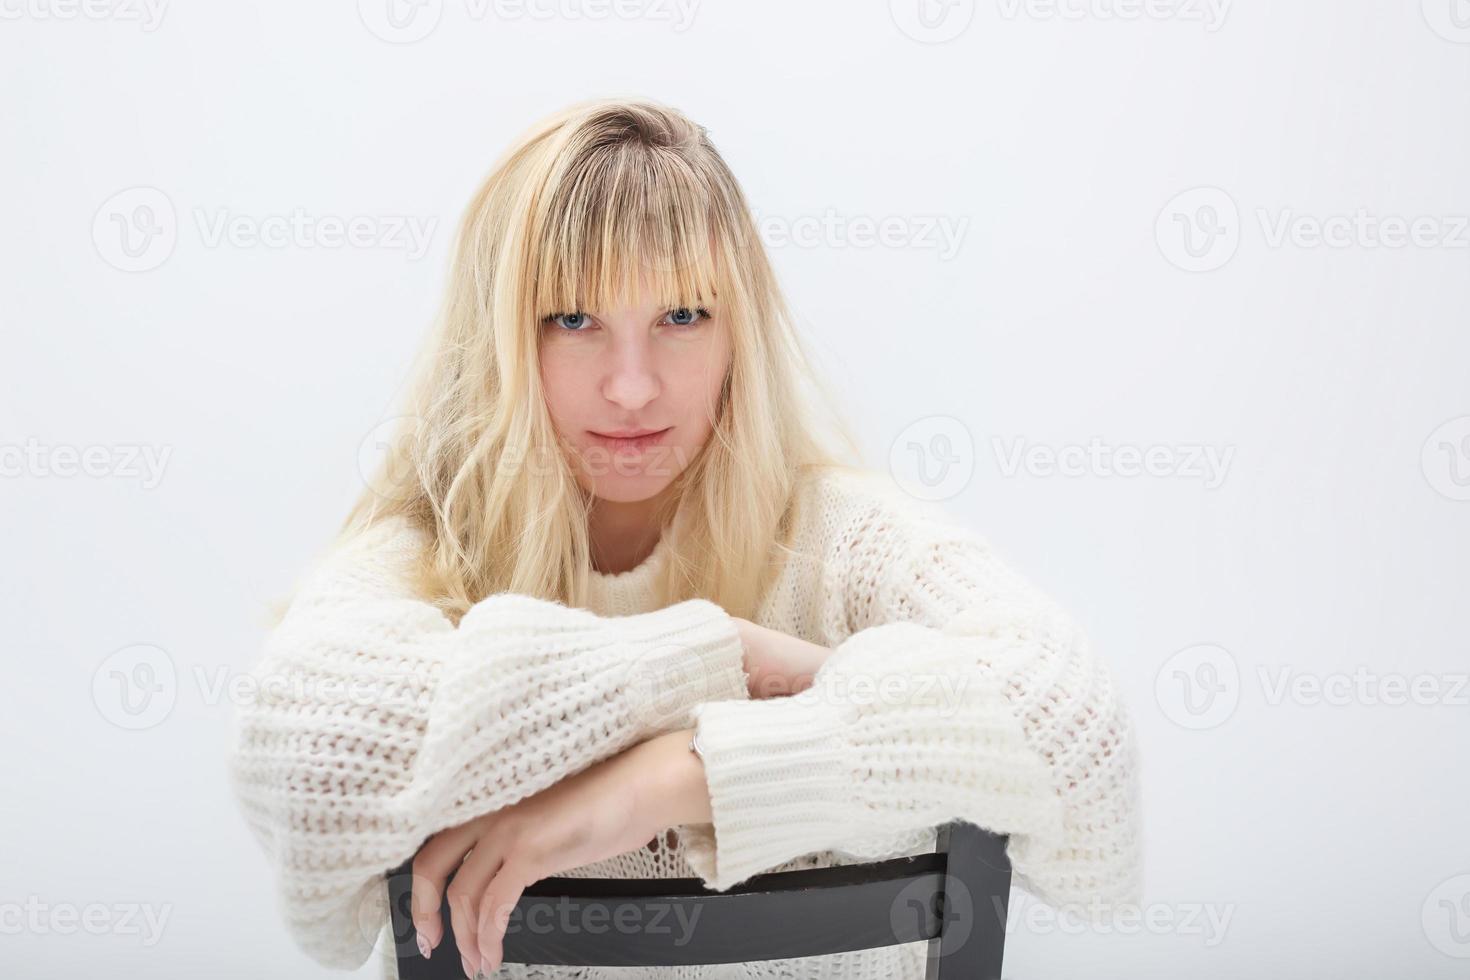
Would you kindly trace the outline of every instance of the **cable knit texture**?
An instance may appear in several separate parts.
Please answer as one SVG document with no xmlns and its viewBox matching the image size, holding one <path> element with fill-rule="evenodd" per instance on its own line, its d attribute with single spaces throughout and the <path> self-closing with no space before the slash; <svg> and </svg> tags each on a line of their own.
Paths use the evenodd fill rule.
<svg viewBox="0 0 1470 980">
<path fill-rule="evenodd" d="M 396 978 L 383 873 L 408 858 L 434 832 L 505 807 L 661 731 L 698 726 L 711 799 L 712 823 L 676 827 L 636 850 L 562 873 L 570 877 L 696 877 L 720 891 L 763 871 L 834 866 L 933 850 L 935 825 L 958 818 L 1007 835 L 1016 884 L 1050 904 L 1141 902 L 1140 767 L 1132 724 L 1105 667 L 1061 608 L 1001 560 L 985 540 L 873 475 L 834 471 L 808 483 L 793 550 L 754 618 L 763 625 L 833 648 L 811 687 L 793 697 L 751 700 L 734 623 L 717 605 L 698 598 L 657 609 L 650 585 L 669 552 L 665 540 L 633 571 L 595 575 L 588 610 L 505 592 L 477 603 L 456 627 L 408 588 L 410 562 L 426 538 L 403 522 L 389 522 L 332 551 L 312 567 L 253 671 L 263 695 L 242 709 L 229 772 L 246 818 L 272 860 L 286 921 L 301 948 L 323 965 L 356 969 L 377 947 L 382 976 Z M 502 965 L 497 978 L 918 978 L 924 976 L 924 943 L 789 960 L 645 970 Z"/>
</svg>

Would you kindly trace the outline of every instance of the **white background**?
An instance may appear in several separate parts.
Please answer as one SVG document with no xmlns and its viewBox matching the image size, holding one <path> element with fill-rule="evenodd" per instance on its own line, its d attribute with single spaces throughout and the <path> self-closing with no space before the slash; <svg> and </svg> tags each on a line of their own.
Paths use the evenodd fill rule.
<svg viewBox="0 0 1470 980">
<path fill-rule="evenodd" d="M 542 3 L 486 10 L 466 0 L 431 1 L 402 32 L 388 28 L 383 3 L 167 4 L 160 16 L 107 0 L 85 12 L 40 0 L 0 0 L 0 329 L 0 602 L 5 670 L 0 967 L 12 976 L 327 976 L 294 948 L 278 920 L 268 866 L 230 798 L 223 769 L 233 705 L 214 685 L 244 673 L 258 653 L 266 607 L 326 540 L 360 487 L 358 447 L 389 412 L 442 290 L 454 223 L 498 152 L 542 114 L 592 95 L 651 95 L 703 122 L 745 187 L 804 332 L 877 467 L 937 449 L 951 464 L 941 503 L 1066 604 L 1116 673 L 1143 741 L 1149 923 L 1130 933 L 1069 932 L 1017 892 L 1008 977 L 1464 976 L 1470 965 L 1468 573 L 1470 498 L 1470 8 L 1463 1 L 1170 3 L 960 1 L 921 12 L 910 2 L 636 4 L 631 17 Z M 216 220 L 254 227 L 299 210 L 312 220 L 365 217 L 378 236 L 359 246 L 212 239 Z M 1161 447 L 1155 474 L 1126 476 L 1104 461 L 1064 475 L 1041 462 L 1096 440 L 1105 449 Z M 119 667 L 156 695 L 137 731 L 112 673 Z M 65 474 L 68 448 L 98 447 L 101 475 Z M 420 256 L 390 230 L 402 216 L 433 229 Z M 152 682 L 120 650 L 141 644 L 164 652 Z M 160 937 L 123 920 L 127 909 L 167 916 Z M 1188 460 L 1206 449 L 1229 463 L 1212 479 Z M 168 454 L 159 473 L 125 459 L 135 449 Z M 1393 226 L 1418 220 L 1422 241 L 1395 246 Z M 1419 703 L 1391 703 L 1394 679 L 1419 686 Z M 893 219 L 887 243 L 867 243 L 862 224 Z M 68 919 L 99 902 L 97 935 Z M 1321 225 L 1347 233 L 1333 246 L 1311 237 Z M 952 250 L 926 227 L 963 230 Z"/>
</svg>

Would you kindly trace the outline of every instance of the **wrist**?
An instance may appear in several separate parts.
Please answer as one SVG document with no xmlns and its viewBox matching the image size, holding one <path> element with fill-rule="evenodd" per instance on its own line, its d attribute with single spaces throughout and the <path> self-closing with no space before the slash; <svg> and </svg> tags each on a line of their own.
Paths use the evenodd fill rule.
<svg viewBox="0 0 1470 980">
<path fill-rule="evenodd" d="M 731 617 L 733 621 L 741 648 L 741 663 L 743 674 L 747 689 L 747 697 L 754 697 L 754 690 L 758 681 L 757 673 L 752 669 L 751 653 L 755 642 L 753 635 L 755 624 L 746 619 L 738 617 Z"/>
<path fill-rule="evenodd" d="M 639 807 L 655 833 L 673 826 L 709 822 L 711 818 L 710 802 L 703 762 L 689 747 L 695 729 L 685 728 L 658 735 L 637 747 L 642 754 L 639 785 Z"/>
<path fill-rule="evenodd" d="M 745 698 L 749 687 L 744 668 L 745 650 L 743 638 L 729 615 L 719 606 L 705 599 L 691 599 L 663 609 L 616 618 L 619 639 L 639 649 L 630 665 L 627 686 L 635 719 L 647 735 L 689 724 L 689 712 L 700 702 Z"/>
<path fill-rule="evenodd" d="M 750 620 L 737 619 L 736 624 L 742 647 L 742 654 L 746 677 L 748 698 L 754 700 L 787 693 L 788 680 L 774 670 L 773 643 L 780 635 Z"/>
</svg>

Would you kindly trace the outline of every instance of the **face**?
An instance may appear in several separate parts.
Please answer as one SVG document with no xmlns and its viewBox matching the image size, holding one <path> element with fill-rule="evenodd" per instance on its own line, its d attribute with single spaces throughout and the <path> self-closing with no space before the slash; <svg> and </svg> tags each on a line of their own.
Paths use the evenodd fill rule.
<svg viewBox="0 0 1470 980">
<path fill-rule="evenodd" d="M 639 296 L 621 298 L 615 309 L 565 312 L 541 323 L 540 368 L 551 418 L 562 440 L 570 446 L 569 462 L 583 489 L 602 500 L 623 503 L 645 501 L 658 495 L 691 463 L 709 438 L 732 351 L 716 305 L 671 309 L 647 302 L 641 289 Z"/>
</svg>

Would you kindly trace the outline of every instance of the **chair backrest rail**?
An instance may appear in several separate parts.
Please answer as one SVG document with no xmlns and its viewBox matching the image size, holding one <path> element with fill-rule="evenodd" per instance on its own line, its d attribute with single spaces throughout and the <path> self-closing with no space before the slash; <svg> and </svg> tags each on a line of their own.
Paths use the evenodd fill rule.
<svg viewBox="0 0 1470 980">
<path fill-rule="evenodd" d="M 742 962 L 812 956 L 929 941 L 929 980 L 999 977 L 1010 876 L 1004 838 L 961 821 L 939 828 L 937 852 L 863 864 L 760 874 L 723 892 L 709 891 L 699 879 L 547 878 L 525 890 L 508 925 L 504 946 L 505 962 L 573 966 L 667 966 Z M 391 925 L 400 980 L 435 980 L 461 973 L 446 903 L 441 909 L 444 939 L 430 961 L 420 956 L 410 915 L 412 860 L 388 873 Z"/>
</svg>

